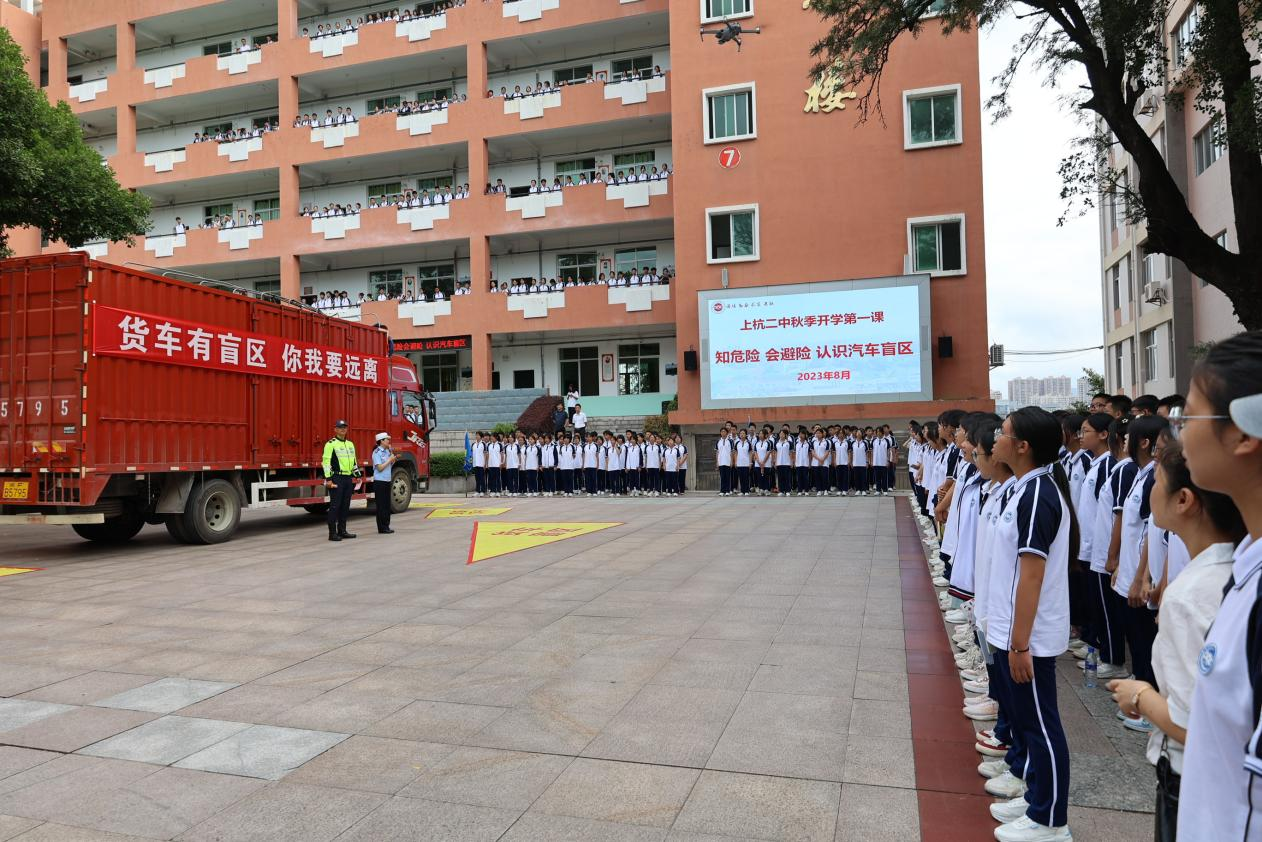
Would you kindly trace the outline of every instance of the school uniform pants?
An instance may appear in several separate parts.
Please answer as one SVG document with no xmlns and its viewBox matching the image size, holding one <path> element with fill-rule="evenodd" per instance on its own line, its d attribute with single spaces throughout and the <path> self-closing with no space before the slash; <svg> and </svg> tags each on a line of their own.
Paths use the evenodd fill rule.
<svg viewBox="0 0 1262 842">
<path fill-rule="evenodd" d="M 1072 561 L 1069 566 L 1068 575 L 1068 592 L 1070 608 L 1070 623 L 1079 628 L 1079 638 L 1086 640 L 1085 635 L 1091 622 L 1091 615 L 1088 591 L 1089 587 L 1089 578 L 1086 566 L 1079 561 Z"/>
<path fill-rule="evenodd" d="M 608 493 L 612 494 L 616 494 L 620 493 L 619 482 L 621 478 L 621 473 L 617 471 L 608 471 L 603 471 L 605 480 L 605 488 Z"/>
<path fill-rule="evenodd" d="M 664 478 L 663 483 L 665 492 L 669 494 L 678 493 L 678 487 L 679 471 L 663 471 Z"/>
<path fill-rule="evenodd" d="M 747 466 L 737 466 L 736 470 L 740 494 L 748 494 L 750 489 L 751 473 L 751 468 Z"/>
<path fill-rule="evenodd" d="M 761 491 L 769 491 L 771 487 L 772 471 L 771 467 L 758 467 L 758 486 Z"/>
<path fill-rule="evenodd" d="M 1137 680 L 1145 681 L 1155 686 L 1157 684 L 1151 663 L 1153 643 L 1157 632 L 1156 613 L 1145 606 L 1135 607 L 1126 604 L 1124 610 L 1125 639 L 1130 650 L 1131 670 Z"/>
<path fill-rule="evenodd" d="M 841 466 L 833 465 L 830 465 L 826 467 L 825 488 L 816 490 L 828 491 L 832 489 L 839 488 L 841 483 L 840 472 Z"/>
<path fill-rule="evenodd" d="M 1067 807 L 1069 784 L 1069 750 L 1057 707 L 1055 657 L 1033 657 L 1033 680 L 1020 685 L 1012 680 L 1007 651 L 998 649 L 994 654 L 996 665 L 1007 686 L 1006 693 L 1009 704 L 1009 720 L 1014 733 L 1019 732 L 1024 743 L 1026 756 L 1024 780 L 1028 788 L 1025 798 L 1029 805 L 1025 814 L 1034 821 L 1045 826 L 1060 827 L 1067 825 Z"/>
<path fill-rule="evenodd" d="M 476 493 L 481 494 L 486 493 L 487 489 L 486 474 L 486 469 L 483 467 L 475 467 L 473 468 L 475 479 L 475 489 Z"/>
<path fill-rule="evenodd" d="M 797 466 L 794 468 L 795 478 L 795 490 L 799 493 L 806 493 L 810 488 L 810 468 L 807 466 Z"/>
<path fill-rule="evenodd" d="M 584 468 L 585 491 L 589 494 L 595 494 L 598 490 L 598 472 L 596 468 Z"/>
<path fill-rule="evenodd" d="M 791 479 L 792 475 L 792 467 L 787 465 L 780 465 L 776 467 L 778 493 L 783 494 L 789 493 L 792 489 Z"/>
<path fill-rule="evenodd" d="M 817 465 L 811 467 L 813 487 L 816 492 L 825 492 L 829 490 L 829 467 L 824 465 Z"/>
<path fill-rule="evenodd" d="M 574 469 L 561 469 L 559 475 L 561 486 L 560 490 L 564 493 L 571 494 L 574 492 Z"/>
<path fill-rule="evenodd" d="M 525 478 L 525 489 L 526 493 L 537 494 L 539 490 L 539 470 L 523 470 L 522 473 Z"/>
<path fill-rule="evenodd" d="M 382 480 L 373 480 L 373 486 L 376 520 L 378 530 L 382 531 L 390 529 L 391 511 L 391 482 Z"/>
<path fill-rule="evenodd" d="M 653 492 L 660 492 L 661 474 L 660 469 L 654 468 L 648 468 L 646 471 L 646 490 Z"/>
<path fill-rule="evenodd" d="M 1009 747 L 1004 759 L 1015 776 L 1024 780 L 1027 770 L 1027 761 L 1025 748 L 1021 733 L 1014 732 L 1008 712 L 1012 703 L 1010 698 L 1006 681 L 996 662 L 997 652 L 992 646 L 991 651 L 992 662 L 985 664 L 989 681 L 988 695 L 995 700 L 999 708 L 995 725 L 993 730 L 995 737 Z"/>
<path fill-rule="evenodd" d="M 557 489 L 556 476 L 556 468 L 545 468 L 542 470 L 543 492 L 550 494 L 555 493 Z"/>
<path fill-rule="evenodd" d="M 729 494 L 733 491 L 732 482 L 732 467 L 729 465 L 718 465 L 720 485 L 720 494 Z"/>
<path fill-rule="evenodd" d="M 854 481 L 853 469 L 848 465 L 841 465 L 837 467 L 837 478 L 836 487 L 839 492 L 845 493 L 851 488 Z"/>
<path fill-rule="evenodd" d="M 872 469 L 875 486 L 877 491 L 885 491 L 889 490 L 889 485 L 888 481 L 889 477 L 888 470 L 888 466 L 874 466 Z"/>
<path fill-rule="evenodd" d="M 680 495 L 684 494 L 686 490 L 686 468 L 682 468 L 676 472 L 676 493 Z"/>
<path fill-rule="evenodd" d="M 1112 591 L 1110 574 L 1088 571 L 1089 582 L 1088 587 L 1091 604 L 1091 629 L 1092 639 L 1088 640 L 1097 649 L 1101 663 L 1119 666 L 1125 664 L 1125 600 Z"/>
<path fill-rule="evenodd" d="M 865 466 L 852 466 L 850 470 L 851 487 L 858 492 L 865 492 L 869 489 L 868 478 L 868 468 Z"/>
<path fill-rule="evenodd" d="M 627 491 L 639 491 L 639 473 L 638 469 L 627 469 L 625 477 Z"/>
<path fill-rule="evenodd" d="M 488 484 L 491 493 L 499 494 L 502 490 L 502 472 L 500 468 L 496 467 L 487 468 Z"/>
<path fill-rule="evenodd" d="M 519 493 L 520 470 L 516 468 L 508 468 L 506 471 L 506 487 L 508 492 L 514 494 Z"/>
</svg>

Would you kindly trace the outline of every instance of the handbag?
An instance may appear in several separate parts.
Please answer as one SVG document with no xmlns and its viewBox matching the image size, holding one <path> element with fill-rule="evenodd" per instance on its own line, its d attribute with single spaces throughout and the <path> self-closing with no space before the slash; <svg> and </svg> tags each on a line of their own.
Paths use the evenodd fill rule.
<svg viewBox="0 0 1262 842">
<path fill-rule="evenodd" d="M 1162 752 L 1156 765 L 1157 788 L 1154 821 L 1154 842 L 1176 842 L 1178 807 L 1181 775 L 1173 770 L 1167 750 L 1168 738 L 1164 738 L 1162 744 Z"/>
</svg>

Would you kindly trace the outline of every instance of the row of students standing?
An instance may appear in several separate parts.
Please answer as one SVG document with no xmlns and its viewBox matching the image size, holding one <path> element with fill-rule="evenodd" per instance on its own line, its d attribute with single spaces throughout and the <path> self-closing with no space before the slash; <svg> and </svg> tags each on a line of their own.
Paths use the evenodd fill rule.
<svg viewBox="0 0 1262 842">
<path fill-rule="evenodd" d="M 507 434 L 479 431 L 471 448 L 476 496 L 590 496 L 613 495 L 644 496 L 680 496 L 685 492 L 689 453 L 679 434 L 663 436 L 650 432 L 639 433 L 628 430 L 625 435 L 616 435 L 610 431 L 599 434 Z"/>
<path fill-rule="evenodd" d="M 739 429 L 729 421 L 720 429 L 715 451 L 720 496 L 746 496 L 752 493 L 765 496 L 883 495 L 892 492 L 897 451 L 895 440 L 889 426 L 860 428 L 847 425 L 815 426 L 809 430 L 801 425 L 794 436 L 786 424 L 776 436 L 770 424 L 752 432 L 753 426 Z"/>
</svg>

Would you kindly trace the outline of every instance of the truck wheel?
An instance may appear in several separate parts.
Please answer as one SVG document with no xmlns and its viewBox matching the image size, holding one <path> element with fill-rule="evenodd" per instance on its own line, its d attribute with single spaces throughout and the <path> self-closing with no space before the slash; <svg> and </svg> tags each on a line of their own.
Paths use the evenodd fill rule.
<svg viewBox="0 0 1262 842">
<path fill-rule="evenodd" d="M 73 530 L 82 538 L 99 543 L 114 544 L 125 543 L 135 536 L 145 526 L 145 520 L 142 515 L 128 509 L 121 515 L 111 518 L 100 524 L 76 524 L 72 525 Z"/>
<path fill-rule="evenodd" d="M 183 518 L 183 526 L 190 542 L 202 544 L 212 544 L 225 542 L 231 538 L 239 526 L 241 517 L 241 504 L 235 488 L 227 480 L 213 479 L 195 485 L 187 503 Z"/>
<path fill-rule="evenodd" d="M 192 543 L 184 528 L 183 514 L 170 514 L 165 516 L 165 525 L 169 534 L 176 542 L 185 544 Z"/>
<path fill-rule="evenodd" d="M 316 504 L 304 505 L 302 508 L 307 512 L 313 515 L 324 516 L 328 513 L 329 506 L 328 502 L 321 504 Z"/>
<path fill-rule="evenodd" d="M 391 477 L 390 500 L 390 508 L 392 513 L 399 514 L 408 510 L 413 495 L 414 485 L 411 473 L 406 467 L 396 467 L 393 471 Z"/>
</svg>

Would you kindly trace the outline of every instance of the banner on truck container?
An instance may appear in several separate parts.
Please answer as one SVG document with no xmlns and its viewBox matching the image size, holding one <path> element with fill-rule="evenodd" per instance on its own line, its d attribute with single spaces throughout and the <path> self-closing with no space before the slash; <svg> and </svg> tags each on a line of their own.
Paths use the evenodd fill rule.
<svg viewBox="0 0 1262 842">
<path fill-rule="evenodd" d="M 173 319 L 146 313 L 97 305 L 94 309 L 92 346 L 94 354 L 144 360 L 150 362 L 339 384 L 383 388 L 388 386 L 388 360 L 384 357 L 363 354 L 262 334 Z"/>
</svg>

